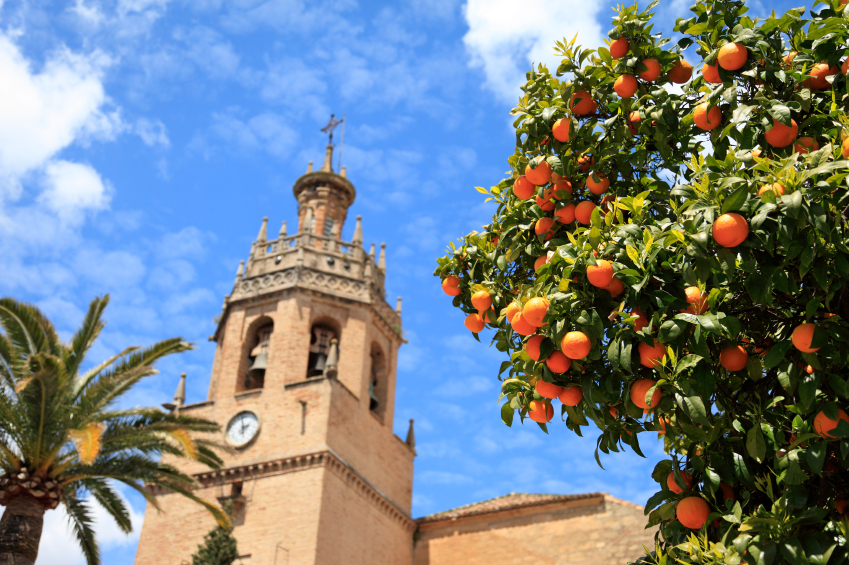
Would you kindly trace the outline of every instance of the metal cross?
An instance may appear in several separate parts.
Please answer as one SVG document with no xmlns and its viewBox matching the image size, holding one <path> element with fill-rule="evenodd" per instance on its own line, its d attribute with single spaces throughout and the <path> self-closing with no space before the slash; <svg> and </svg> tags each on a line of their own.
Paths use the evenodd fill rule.
<svg viewBox="0 0 849 565">
<path fill-rule="evenodd" d="M 331 114 L 331 118 L 329 122 L 325 127 L 320 130 L 329 135 L 329 144 L 333 145 L 332 144 L 332 138 L 334 129 L 341 123 L 344 122 L 344 117 L 343 120 L 338 120 L 334 118 L 334 114 Z"/>
</svg>

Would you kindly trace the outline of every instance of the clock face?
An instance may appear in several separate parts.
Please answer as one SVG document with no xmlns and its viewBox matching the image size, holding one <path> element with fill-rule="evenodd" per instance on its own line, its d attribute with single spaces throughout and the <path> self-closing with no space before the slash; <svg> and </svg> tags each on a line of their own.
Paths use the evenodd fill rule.
<svg viewBox="0 0 849 565">
<path fill-rule="evenodd" d="M 226 434 L 227 441 L 238 448 L 246 445 L 255 438 L 259 430 L 259 418 L 252 412 L 246 411 L 238 414 L 232 418 L 227 427 Z"/>
</svg>

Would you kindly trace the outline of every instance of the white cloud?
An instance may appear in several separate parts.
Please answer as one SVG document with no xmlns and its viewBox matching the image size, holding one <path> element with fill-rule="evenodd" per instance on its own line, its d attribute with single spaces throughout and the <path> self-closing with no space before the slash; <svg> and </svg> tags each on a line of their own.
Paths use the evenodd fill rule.
<svg viewBox="0 0 849 565">
<path fill-rule="evenodd" d="M 82 164 L 59 160 L 48 163 L 44 171 L 44 183 L 45 189 L 39 196 L 38 201 L 54 211 L 63 222 L 70 224 L 78 224 L 82 222 L 84 211 L 97 211 L 107 208 L 110 200 L 110 188 L 103 181 L 98 173 L 91 166 Z"/>
<path fill-rule="evenodd" d="M 150 120 L 146 118 L 141 118 L 136 121 L 135 132 L 147 146 L 152 146 L 159 145 L 165 148 L 170 147 L 170 142 L 165 125 L 159 120 Z"/>
<path fill-rule="evenodd" d="M 578 32 L 577 42 L 587 48 L 596 48 L 603 45 L 601 28 L 597 17 L 605 3 L 594 0 L 527 0 L 520 5 L 511 0 L 468 0 L 464 10 L 469 30 L 463 39 L 472 58 L 473 66 L 482 67 L 489 87 L 500 97 L 509 102 L 515 101 L 521 93 L 519 86 L 525 82 L 524 75 L 530 68 L 532 62 L 547 64 L 553 75 L 558 63 L 553 53 L 554 42 L 565 37 L 569 40 Z"/>
<path fill-rule="evenodd" d="M 290 157 L 298 138 L 296 131 L 289 125 L 289 120 L 278 114 L 268 112 L 257 115 L 245 121 L 239 118 L 232 112 L 224 114 L 218 113 L 213 114 L 213 122 L 210 128 L 210 134 L 205 136 L 201 135 L 195 137 L 189 145 L 190 149 L 203 153 L 206 158 L 210 157 L 216 145 L 213 141 L 221 141 L 229 150 L 250 151 L 263 150 L 276 157 L 284 158 Z"/>
<path fill-rule="evenodd" d="M 33 73 L 28 62 L 8 37 L 0 35 L 0 75 L 3 79 L 0 89 L 0 174 L 7 179 L 14 179 L 42 165 L 59 151 L 72 143 L 78 136 L 113 137 L 121 127 L 115 116 L 104 113 L 102 108 L 108 101 L 101 81 L 103 70 L 109 63 L 109 58 L 98 52 L 87 56 L 75 54 L 64 48 L 52 54 L 39 73 Z"/>
</svg>

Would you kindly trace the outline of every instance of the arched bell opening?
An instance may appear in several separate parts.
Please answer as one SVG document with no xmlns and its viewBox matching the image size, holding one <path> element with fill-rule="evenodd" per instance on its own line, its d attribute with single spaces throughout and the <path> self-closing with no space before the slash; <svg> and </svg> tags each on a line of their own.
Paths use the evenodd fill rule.
<svg viewBox="0 0 849 565">
<path fill-rule="evenodd" d="M 242 365 L 245 369 L 237 384 L 237 392 L 259 389 L 263 388 L 269 360 L 269 346 L 274 327 L 273 321 L 269 317 L 264 316 L 252 324 L 248 331 L 245 341 L 244 361 Z"/>
<path fill-rule="evenodd" d="M 387 403 L 388 391 L 388 374 L 386 357 L 382 349 L 377 343 L 373 343 L 371 348 L 370 357 L 371 365 L 369 373 L 369 409 L 373 413 L 382 421 L 385 413 Z"/>
<path fill-rule="evenodd" d="M 335 376 L 338 360 L 338 348 L 339 332 L 328 322 L 317 322 L 311 326 L 307 378 L 316 377 L 324 375 Z"/>
</svg>

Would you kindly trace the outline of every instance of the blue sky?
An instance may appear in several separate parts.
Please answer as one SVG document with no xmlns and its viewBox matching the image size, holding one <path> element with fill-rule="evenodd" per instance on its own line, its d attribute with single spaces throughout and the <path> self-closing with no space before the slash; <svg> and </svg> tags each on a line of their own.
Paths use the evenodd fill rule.
<svg viewBox="0 0 849 565">
<path fill-rule="evenodd" d="M 493 211 L 472 187 L 495 184 L 503 177 L 514 140 L 508 113 L 530 61 L 550 61 L 553 41 L 579 33 L 579 43 L 597 47 L 609 28 L 610 3 L 591 0 L 423 0 L 416 2 L 358 2 L 354 0 L 92 0 L 28 2 L 0 1 L 0 294 L 39 304 L 66 337 L 78 326 L 90 298 L 110 292 L 109 324 L 91 358 L 98 360 L 126 347 L 178 335 L 197 343 L 197 351 L 161 364 L 162 373 L 135 390 L 129 403 L 154 405 L 170 400 L 180 372 L 188 372 L 188 402 L 204 399 L 214 351 L 207 341 L 224 295 L 231 291 L 238 262 L 245 257 L 265 215 L 274 234 L 282 221 L 296 222 L 296 206 L 290 189 L 309 161 L 322 161 L 326 139 L 319 131 L 332 113 L 347 114 L 343 162 L 358 193 L 342 236 L 350 241 L 355 215 L 362 215 L 366 244 L 387 242 L 387 296 L 403 296 L 406 344 L 400 352 L 395 430 L 403 438 L 409 418 L 415 418 L 418 444 L 413 514 L 419 516 L 514 491 L 572 493 L 603 491 L 640 504 L 656 489 L 649 472 L 663 451 L 647 433 L 643 440 L 645 460 L 631 454 L 604 457 L 605 472 L 593 462 L 594 432 L 581 440 L 555 424 L 547 437 L 534 425 L 503 427 L 497 409 L 499 353 L 475 342 L 430 273 L 449 240 L 489 222 Z M 58 512 L 48 513 L 39 564 L 82 562 Z M 138 533 L 126 539 L 106 520 L 99 527 L 105 563 L 132 563 Z M 669 31 L 675 17 L 684 16 L 688 1 L 665 2 L 656 27 Z M 141 499 L 128 495 L 139 527 L 144 509 Z M 756 16 L 764 14 L 760 3 L 750 3 Z"/>
</svg>

